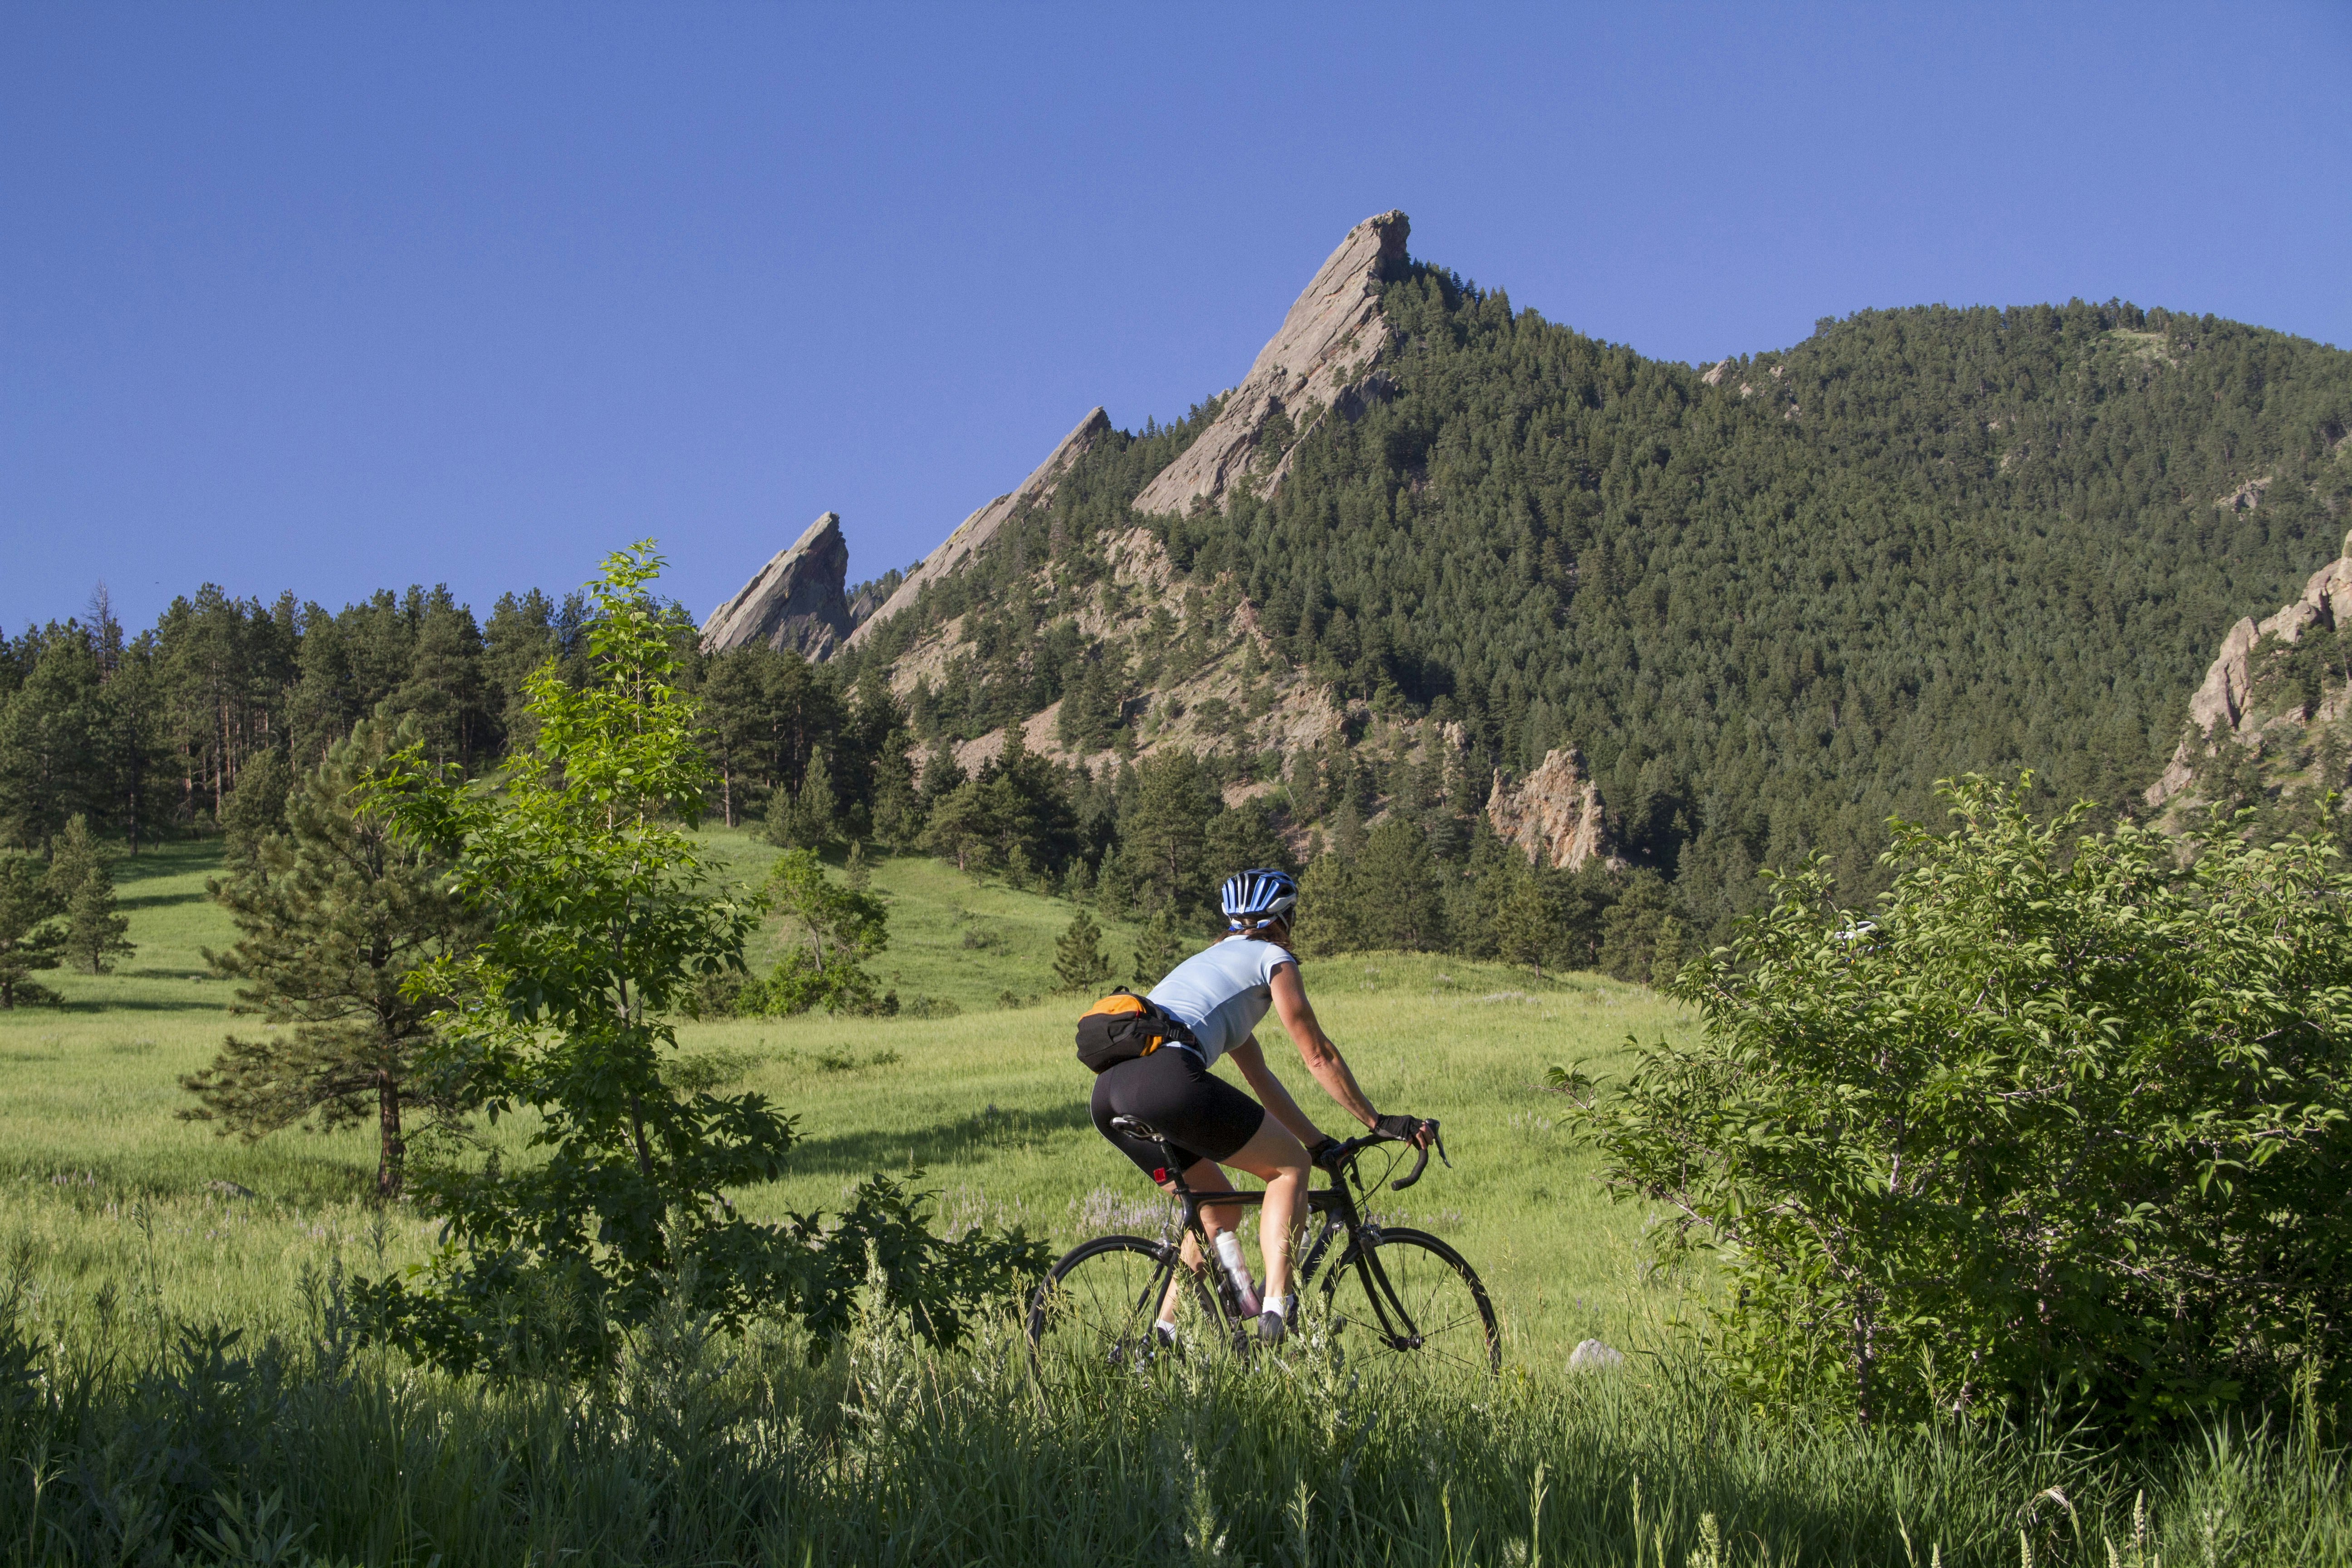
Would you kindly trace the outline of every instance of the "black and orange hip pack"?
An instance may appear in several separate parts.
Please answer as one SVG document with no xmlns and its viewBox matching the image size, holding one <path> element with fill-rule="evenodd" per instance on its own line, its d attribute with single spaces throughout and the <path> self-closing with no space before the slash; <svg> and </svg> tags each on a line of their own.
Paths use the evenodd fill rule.
<svg viewBox="0 0 2352 1568">
<path fill-rule="evenodd" d="M 1076 1054 L 1079 1061 L 1097 1075 L 1114 1066 L 1150 1055 L 1167 1045 L 1198 1046 L 1191 1028 L 1156 1004 L 1122 987 L 1098 1001 L 1079 1018 L 1076 1032 Z"/>
</svg>

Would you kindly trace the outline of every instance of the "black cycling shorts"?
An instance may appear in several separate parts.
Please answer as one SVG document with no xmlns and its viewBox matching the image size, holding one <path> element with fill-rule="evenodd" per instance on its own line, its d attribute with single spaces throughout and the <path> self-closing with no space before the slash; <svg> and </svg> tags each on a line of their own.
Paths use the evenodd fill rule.
<svg viewBox="0 0 2352 1568">
<path fill-rule="evenodd" d="M 1240 1150 L 1255 1135 L 1266 1114 L 1263 1107 L 1235 1086 L 1213 1075 L 1195 1052 L 1165 1046 L 1150 1055 L 1113 1066 L 1097 1077 L 1092 1098 L 1091 1117 L 1098 1131 L 1149 1176 L 1162 1168 L 1167 1159 L 1157 1143 L 1113 1132 L 1110 1119 L 1121 1114 L 1140 1118 L 1169 1137 L 1181 1171 L 1202 1160 L 1223 1161 Z"/>
</svg>

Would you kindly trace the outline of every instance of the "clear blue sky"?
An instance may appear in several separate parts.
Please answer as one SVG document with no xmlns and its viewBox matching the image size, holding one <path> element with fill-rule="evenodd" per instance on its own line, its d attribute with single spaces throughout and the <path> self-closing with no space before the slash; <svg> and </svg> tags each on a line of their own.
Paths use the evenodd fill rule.
<svg viewBox="0 0 2352 1568">
<path fill-rule="evenodd" d="M 1096 402 L 1129 427 L 1234 383 L 1318 263 L 1354 221 L 1395 205 L 1412 216 L 1412 250 L 1583 331 L 1686 362 L 1791 344 L 1819 318 L 1865 307 L 2111 298 L 2224 315 L 2352 347 L 2352 5 L 1380 7 L 70 5 L 0 0 L 0 611 L 7 627 L 78 610 L 102 577 L 134 627 L 201 582 L 339 605 L 380 585 L 446 582 L 483 613 L 501 589 L 576 584 L 608 547 L 656 534 L 674 563 L 667 587 L 702 614 L 824 509 L 843 513 L 857 578 L 919 558 L 975 505 L 1014 483 Z"/>
</svg>

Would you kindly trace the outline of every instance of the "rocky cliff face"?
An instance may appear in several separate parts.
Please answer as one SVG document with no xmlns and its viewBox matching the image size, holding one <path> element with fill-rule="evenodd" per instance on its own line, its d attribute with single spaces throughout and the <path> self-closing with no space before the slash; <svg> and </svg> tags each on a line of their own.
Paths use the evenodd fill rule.
<svg viewBox="0 0 2352 1568">
<path fill-rule="evenodd" d="M 2273 725 L 2301 726 L 2312 718 L 2333 719 L 2343 696 L 2314 714 L 2294 706 L 2275 713 L 2263 710 L 2254 699 L 2263 647 L 2292 647 L 2310 633 L 2332 631 L 2352 619 L 2352 534 L 2347 534 L 2343 555 L 2313 574 L 2300 597 L 2258 623 L 2251 617 L 2239 620 L 2225 637 L 2217 658 L 2189 704 L 2189 726 L 2165 772 L 2145 794 L 2147 805 L 2159 807 L 2191 784 L 2196 763 L 2225 742 L 2252 744 Z"/>
<path fill-rule="evenodd" d="M 774 555 L 731 599 L 712 613 L 701 627 L 703 647 L 713 654 L 758 642 L 822 660 L 850 636 L 854 621 L 845 593 L 848 552 L 837 513 L 826 511 L 791 546 Z"/>
<path fill-rule="evenodd" d="M 924 586 L 959 569 L 1024 507 L 1048 502 L 1063 474 L 1112 428 L 1105 409 L 1097 405 L 1071 431 L 1014 491 L 1000 496 L 974 511 L 901 583 L 895 592 L 845 637 L 848 643 L 855 646 L 863 631 L 915 605 Z"/>
<path fill-rule="evenodd" d="M 1145 513 L 1184 512 L 1199 498 L 1221 505 L 1229 490 L 1253 471 L 1262 476 L 1263 493 L 1272 495 L 1286 471 L 1289 450 L 1325 411 L 1334 409 L 1350 419 L 1382 395 L 1382 383 L 1368 373 L 1375 356 L 1390 341 L 1390 328 L 1378 305 L 1379 284 L 1404 262 L 1410 225 L 1405 214 L 1394 210 L 1365 220 L 1349 232 L 1297 300 L 1239 386 L 1227 395 L 1215 419 L 1180 457 L 1144 488 L 1133 505 Z"/>
<path fill-rule="evenodd" d="M 1595 858 L 1618 868 L 1625 864 L 1608 837 L 1602 803 L 1597 785 L 1586 773 L 1580 754 L 1570 748 L 1549 751 L 1541 765 L 1515 784 L 1507 773 L 1496 771 L 1487 809 L 1488 818 L 1499 838 L 1520 848 L 1532 861 L 1574 871 Z"/>
</svg>

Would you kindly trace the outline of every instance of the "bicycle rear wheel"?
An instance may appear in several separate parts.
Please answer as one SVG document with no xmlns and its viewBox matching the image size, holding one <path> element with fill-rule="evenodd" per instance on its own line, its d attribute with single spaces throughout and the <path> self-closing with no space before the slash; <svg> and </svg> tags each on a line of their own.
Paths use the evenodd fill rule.
<svg viewBox="0 0 2352 1568">
<path fill-rule="evenodd" d="M 1413 1364 L 1453 1364 L 1493 1373 L 1500 1371 L 1500 1345 L 1496 1320 L 1486 1290 L 1469 1264 L 1445 1242 L 1427 1233 L 1394 1226 L 1379 1231 L 1376 1239 L 1351 1247 L 1323 1281 L 1322 1298 L 1326 1328 L 1338 1352 L 1367 1360 L 1409 1357 Z"/>
<path fill-rule="evenodd" d="M 1171 1351 L 1153 1331 L 1171 1268 L 1180 1290 L 1179 1342 L 1219 1344 L 1227 1335 L 1218 1310 L 1202 1282 L 1172 1258 L 1177 1247 L 1129 1236 L 1108 1236 L 1080 1245 L 1054 1266 L 1033 1297 L 1026 1328 L 1040 1371 L 1072 1373 L 1093 1369 L 1141 1372 Z"/>
</svg>

